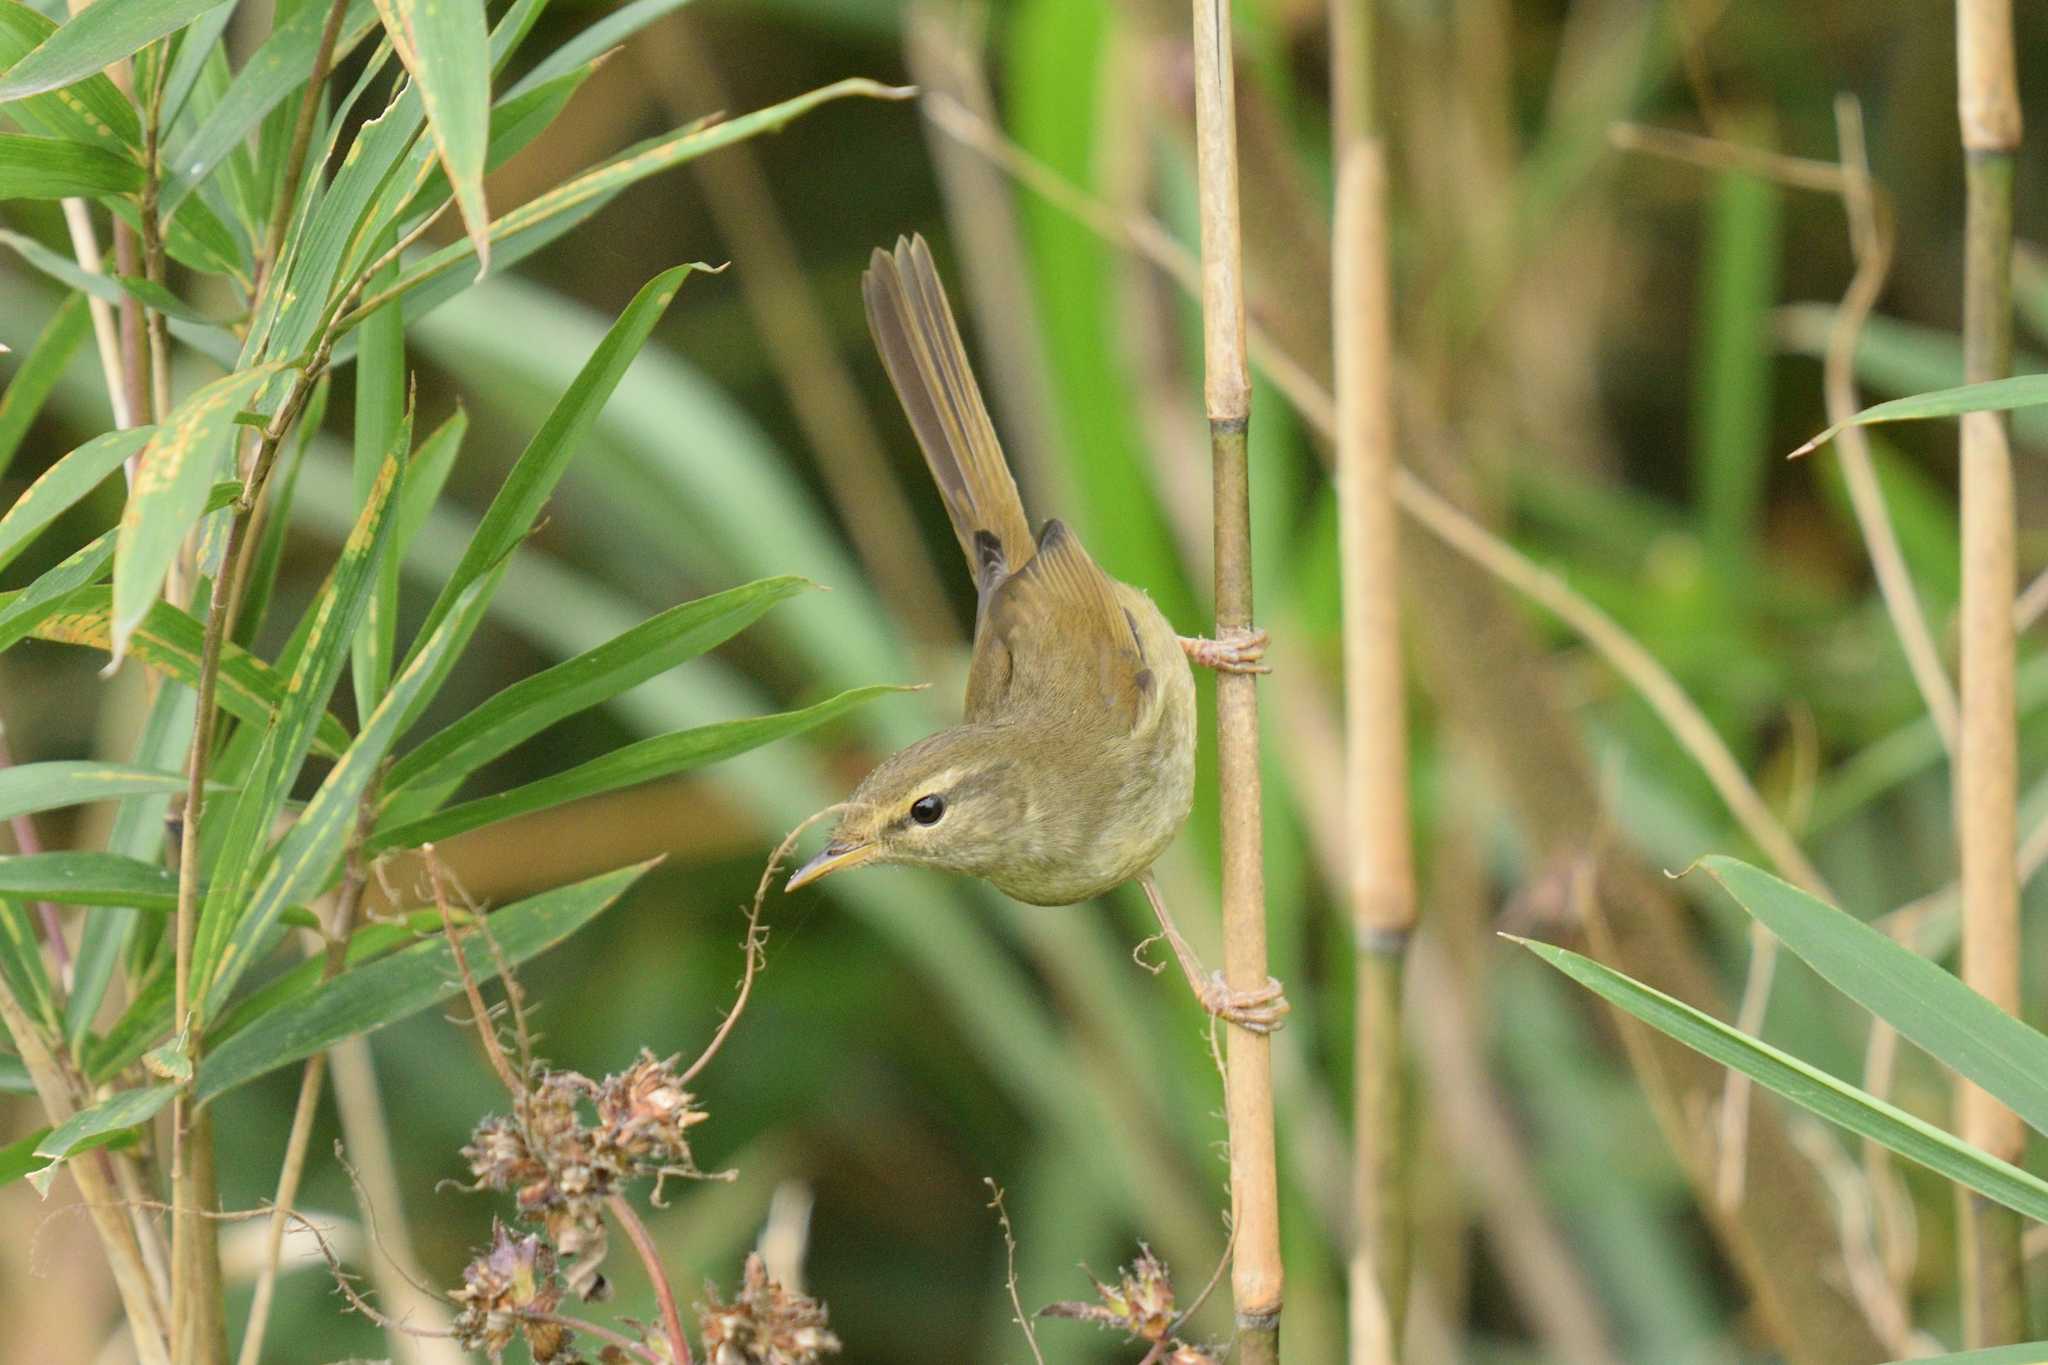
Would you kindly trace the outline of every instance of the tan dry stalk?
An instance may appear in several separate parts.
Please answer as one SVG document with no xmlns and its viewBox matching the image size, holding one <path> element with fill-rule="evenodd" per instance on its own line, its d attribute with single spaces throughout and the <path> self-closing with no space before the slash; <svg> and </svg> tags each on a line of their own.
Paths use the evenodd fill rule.
<svg viewBox="0 0 2048 1365">
<path fill-rule="evenodd" d="M 1977 412 L 1962 418 L 1960 489 L 1962 533 L 1961 722 L 1954 785 L 1962 899 L 1961 975 L 1968 984 L 2012 1014 L 2020 1006 L 2020 944 L 2015 856 L 2017 791 L 2013 605 L 2016 588 L 2014 471 L 2003 416 Z M 2011 371 L 2012 174 L 2021 131 L 2010 0 L 1961 0 L 1957 12 L 1959 120 L 1967 170 L 1963 307 L 1965 381 L 1978 382 L 2004 377 Z M 1961 1190 L 1959 1229 L 1965 1343 L 1972 1348 L 2014 1343 L 2026 1332 L 2019 1216 Z M 1979 1088 L 1958 1082 L 1958 1123 L 1964 1139 L 1999 1158 L 2018 1160 L 2026 1142 L 2018 1118 Z"/>
<path fill-rule="evenodd" d="M 1251 389 L 1246 347 L 1229 0 L 1193 0 L 1198 199 L 1201 228 L 1206 415 L 1209 421 L 1213 462 L 1216 636 L 1227 640 L 1254 628 L 1247 438 Z M 1228 1033 L 1226 1108 L 1230 1141 L 1234 1250 L 1232 1277 L 1237 1326 L 1235 1359 L 1246 1365 L 1276 1365 L 1284 1281 L 1280 1247 L 1270 1040 L 1234 1025 Z M 1221 672 L 1216 679 L 1218 778 L 1221 795 L 1222 907 L 1226 983 L 1234 990 L 1256 990 L 1268 981 L 1256 679 L 1254 674 Z"/>
<path fill-rule="evenodd" d="M 1331 283 L 1337 424 L 1336 457 L 1345 688 L 1347 880 L 1355 949 L 1355 1075 L 1349 1284 L 1351 1365 L 1375 1365 L 1401 1358 L 1410 1268 L 1410 1195 L 1404 1137 L 1406 1110 L 1401 1003 L 1406 951 L 1417 913 L 1408 790 L 1409 769 L 1400 621 L 1400 571 L 1392 378 L 1393 350 L 1385 149 L 1373 114 L 1374 0 L 1332 0 L 1332 129 L 1336 174 Z"/>
</svg>

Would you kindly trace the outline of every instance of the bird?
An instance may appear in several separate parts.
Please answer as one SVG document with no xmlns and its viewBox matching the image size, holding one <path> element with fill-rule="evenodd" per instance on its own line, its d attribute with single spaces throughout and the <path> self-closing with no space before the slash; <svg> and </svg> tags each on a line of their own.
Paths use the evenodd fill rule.
<svg viewBox="0 0 2048 1365">
<path fill-rule="evenodd" d="M 789 877 L 788 892 L 857 866 L 884 864 L 923 866 L 982 878 L 1016 900 L 1039 906 L 1072 906 L 1137 879 L 1196 998 L 1209 1013 L 1259 1033 L 1278 1028 L 1289 1008 L 1278 981 L 1239 991 L 1202 967 L 1175 924 L 1149 869 L 1182 828 L 1193 802 L 1198 701 L 1190 663 L 1233 671 L 1263 672 L 1264 632 L 1243 630 L 1220 640 L 1180 636 L 1146 593 L 1102 571 L 1072 529 L 1055 517 L 1033 532 L 928 247 L 920 233 L 873 252 L 861 284 L 871 334 L 947 512 L 976 588 L 976 612 L 962 721 L 905 747 L 876 766 L 851 794 L 825 847 Z"/>
</svg>

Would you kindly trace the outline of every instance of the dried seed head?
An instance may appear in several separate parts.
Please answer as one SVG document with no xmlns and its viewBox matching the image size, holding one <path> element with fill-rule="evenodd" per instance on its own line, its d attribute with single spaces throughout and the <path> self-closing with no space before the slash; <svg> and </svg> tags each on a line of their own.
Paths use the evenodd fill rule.
<svg viewBox="0 0 2048 1365">
<path fill-rule="evenodd" d="M 722 1303 L 715 1286 L 706 1285 L 707 1302 L 697 1309 L 708 1365 L 815 1365 L 825 1355 L 838 1353 L 842 1343 L 826 1327 L 827 1314 L 823 1303 L 787 1290 L 769 1277 L 760 1254 L 751 1252 L 745 1266 L 742 1288 L 731 1305 Z"/>
<path fill-rule="evenodd" d="M 1175 1322 L 1175 1300 L 1168 1269 L 1146 1245 L 1140 1244 L 1140 1256 L 1124 1270 L 1116 1286 L 1105 1285 L 1090 1275 L 1100 1301 L 1099 1305 L 1073 1301 L 1054 1303 L 1040 1310 L 1039 1315 L 1086 1321 L 1107 1328 L 1119 1328 L 1135 1338 L 1155 1343 L 1166 1340 Z"/>
<path fill-rule="evenodd" d="M 608 1078 L 598 1087 L 595 1099 L 598 1121 L 595 1137 L 598 1144 L 634 1174 L 692 1173 L 696 1170 L 685 1133 L 709 1115 L 694 1107 L 694 1097 L 683 1088 L 675 1068 L 676 1058 L 658 1059 L 644 1048 L 638 1061 L 626 1071 Z"/>
<path fill-rule="evenodd" d="M 554 1252 L 540 1237 L 532 1235 L 514 1238 L 503 1224 L 494 1220 L 492 1247 L 465 1267 L 463 1285 L 450 1296 L 462 1307 L 454 1325 L 458 1341 L 467 1349 L 485 1351 L 496 1361 L 518 1334 L 524 1334 L 535 1361 L 542 1365 L 566 1362 L 567 1334 L 556 1324 L 531 1321 L 532 1313 L 554 1313 L 561 1300 Z"/>
</svg>

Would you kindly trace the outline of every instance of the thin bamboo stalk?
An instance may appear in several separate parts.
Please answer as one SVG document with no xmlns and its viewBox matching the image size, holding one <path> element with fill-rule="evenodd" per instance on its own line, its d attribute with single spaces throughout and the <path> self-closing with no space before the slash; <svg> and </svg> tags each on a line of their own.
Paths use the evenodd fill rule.
<svg viewBox="0 0 2048 1365">
<path fill-rule="evenodd" d="M 1253 596 L 1247 441 L 1251 388 L 1246 346 L 1229 0 L 1193 0 L 1198 199 L 1201 229 L 1206 414 L 1209 421 L 1213 464 L 1216 634 L 1224 640 L 1252 630 Z M 1280 1249 L 1270 1041 L 1235 1025 L 1228 1032 L 1226 1105 L 1230 1142 L 1234 1240 L 1232 1280 L 1236 1317 L 1236 1360 L 1245 1365 L 1277 1365 L 1284 1280 Z M 1220 672 L 1217 679 L 1217 738 L 1222 844 L 1222 911 L 1226 982 L 1234 990 L 1256 990 L 1268 981 L 1256 681 L 1251 673 Z"/>
<path fill-rule="evenodd" d="M 2015 504 L 2011 455 L 2003 417 L 1979 412 L 1962 419 L 1960 486 L 1962 551 L 1960 734 L 1954 781 L 1962 899 L 1961 975 L 1972 987 L 2011 1013 L 2020 1006 L 2020 947 L 2016 866 L 2016 720 L 2014 690 Z M 2010 0 L 1961 0 L 1957 12 L 1959 117 L 1966 164 L 1965 263 L 1963 313 L 1965 380 L 1974 383 L 2009 374 L 2012 346 L 2012 184 L 2021 127 Z M 1959 1233 L 1965 1341 L 1972 1348 L 2020 1341 L 2027 1326 L 2018 1216 L 1962 1191 Z M 1958 1088 L 1959 1125 L 1963 1138 L 1996 1156 L 2017 1161 L 2026 1143 L 2018 1118 L 1981 1089 L 1962 1081 Z"/>
<path fill-rule="evenodd" d="M 1401 1357 L 1409 1281 L 1410 1203 L 1403 1135 L 1407 1107 L 1403 1084 L 1402 983 L 1417 908 L 1408 799 L 1408 759 L 1400 629 L 1398 519 L 1393 491 L 1396 461 L 1392 384 L 1392 312 L 1387 230 L 1385 151 L 1373 111 L 1374 0 L 1332 0 L 1332 127 L 1336 177 L 1332 262 L 1333 359 L 1337 402 L 1336 453 L 1345 659 L 1347 878 L 1355 943 L 1356 1030 L 1350 1267 L 1350 1360 L 1356 1365 L 1396 1361 Z"/>
</svg>

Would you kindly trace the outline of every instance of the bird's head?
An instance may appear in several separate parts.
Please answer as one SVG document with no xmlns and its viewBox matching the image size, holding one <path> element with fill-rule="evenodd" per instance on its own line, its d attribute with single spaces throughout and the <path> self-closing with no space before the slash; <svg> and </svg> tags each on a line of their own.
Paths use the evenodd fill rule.
<svg viewBox="0 0 2048 1365">
<path fill-rule="evenodd" d="M 1017 757 L 1007 752 L 1001 733 L 988 727 L 963 726 L 939 732 L 893 755 L 872 771 L 849 798 L 835 830 L 825 848 L 792 875 L 785 889 L 791 891 L 836 871 L 867 864 L 910 864 L 985 876 L 1014 856 L 1014 846 L 1027 824 L 1027 803 L 1017 781 Z"/>
</svg>

